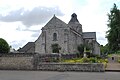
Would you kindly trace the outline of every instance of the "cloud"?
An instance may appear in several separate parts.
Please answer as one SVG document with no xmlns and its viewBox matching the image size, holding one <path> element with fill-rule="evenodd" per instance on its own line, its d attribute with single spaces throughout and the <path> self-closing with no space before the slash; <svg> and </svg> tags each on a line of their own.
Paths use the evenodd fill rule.
<svg viewBox="0 0 120 80">
<path fill-rule="evenodd" d="M 107 39 L 103 36 L 98 36 L 98 40 L 103 41 L 105 41 Z"/>
<path fill-rule="evenodd" d="M 32 30 L 28 28 L 22 29 L 21 27 L 17 27 L 16 30 L 19 31 L 24 31 L 35 32 L 39 32 L 41 30 Z"/>
<path fill-rule="evenodd" d="M 33 34 L 32 33 L 31 37 L 35 37 L 36 38 L 37 37 L 38 38 L 40 34 L 38 33 L 40 32 L 37 32 Z"/>
<path fill-rule="evenodd" d="M 64 15 L 59 8 L 60 7 L 48 7 L 50 8 L 46 7 L 37 7 L 33 8 L 30 12 L 30 10 L 26 10 L 23 8 L 21 8 L 21 9 L 9 12 L 8 14 L 4 16 L 2 15 L 0 15 L 0 21 L 7 22 L 12 22 L 21 21 L 25 26 L 29 27 L 35 25 L 43 24 L 44 23 L 50 19 L 50 17 L 54 15 L 55 14 L 58 16 L 63 16 Z"/>
<path fill-rule="evenodd" d="M 13 41 L 9 43 L 12 45 L 12 48 L 19 49 L 19 48 L 24 46 L 27 42 L 26 40 L 22 40 L 18 41 Z"/>
<path fill-rule="evenodd" d="M 105 38 L 105 32 L 98 32 L 96 33 L 97 37 L 97 41 L 102 45 L 108 44 L 107 43 L 107 38 Z"/>
<path fill-rule="evenodd" d="M 34 38 L 39 37 L 40 33 L 40 30 L 34 30 L 27 28 L 24 29 L 24 28 L 17 27 L 16 30 L 21 32 L 25 31 L 26 32 L 31 32 L 31 37 L 36 37 Z"/>
</svg>

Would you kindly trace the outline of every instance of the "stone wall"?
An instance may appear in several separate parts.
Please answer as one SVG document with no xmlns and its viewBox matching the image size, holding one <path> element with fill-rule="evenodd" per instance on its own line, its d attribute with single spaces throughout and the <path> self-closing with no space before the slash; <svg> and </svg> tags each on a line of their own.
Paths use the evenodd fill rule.
<svg viewBox="0 0 120 80">
<path fill-rule="evenodd" d="M 93 63 L 92 64 L 88 63 L 81 64 L 75 63 L 69 64 L 71 63 L 39 63 L 39 65 L 37 67 L 38 70 L 49 71 L 74 71 L 87 72 L 104 72 L 105 70 L 104 69 L 104 65 L 103 64 Z"/>
<path fill-rule="evenodd" d="M 19 53 L 13 54 L 13 53 L 11 54 L 0 54 L 0 70 L 36 70 L 51 71 L 74 71 L 89 72 L 101 72 L 105 70 L 104 67 L 104 65 L 99 63 L 85 63 L 81 64 L 79 63 L 59 63 L 57 62 L 58 63 L 53 62 L 55 63 L 40 61 L 44 58 L 46 57 L 44 56 L 48 57 L 46 58 L 49 59 L 50 55 L 46 55 L 31 54 L 25 54 Z M 50 56 L 52 57 L 54 58 L 56 56 Z M 70 55 L 69 57 L 71 57 Z M 65 55 L 64 56 L 65 58 Z"/>
<path fill-rule="evenodd" d="M 18 54 L 19 53 L 15 54 L 1 54 L 0 57 L 0 69 L 3 70 L 3 69 L 6 70 L 32 70 L 34 68 L 33 63 L 34 63 L 33 59 L 33 55 L 29 54 L 20 54 L 22 53 Z"/>
</svg>

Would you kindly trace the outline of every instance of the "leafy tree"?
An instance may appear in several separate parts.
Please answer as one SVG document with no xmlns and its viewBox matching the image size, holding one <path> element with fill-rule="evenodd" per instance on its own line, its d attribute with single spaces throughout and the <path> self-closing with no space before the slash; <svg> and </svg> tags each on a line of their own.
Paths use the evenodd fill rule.
<svg viewBox="0 0 120 80">
<path fill-rule="evenodd" d="M 109 50 L 108 49 L 108 44 L 104 45 L 106 46 L 101 45 L 100 48 L 101 54 L 103 55 L 108 54 Z"/>
<path fill-rule="evenodd" d="M 8 53 L 10 49 L 10 48 L 8 44 L 4 39 L 0 38 L 0 53 Z"/>
<path fill-rule="evenodd" d="M 120 10 L 116 8 L 118 7 L 116 5 L 115 3 L 112 9 L 111 9 L 109 14 L 108 15 L 108 25 L 107 23 L 109 30 L 106 32 L 107 34 L 106 38 L 108 39 L 108 46 L 110 51 L 118 51 L 120 48 Z"/>
<path fill-rule="evenodd" d="M 55 53 L 59 53 L 59 50 L 61 50 L 61 46 L 60 48 L 59 44 L 56 43 L 51 45 L 52 49 L 52 52 Z"/>
<path fill-rule="evenodd" d="M 80 46 L 79 44 L 77 48 L 80 54 L 83 54 L 84 50 L 84 45 L 82 43 Z"/>
<path fill-rule="evenodd" d="M 89 45 L 85 44 L 81 44 L 77 46 L 77 50 L 79 51 L 80 56 L 83 56 L 84 50 L 85 46 L 86 47 L 86 51 L 92 50 L 91 49 L 91 47 Z"/>
</svg>

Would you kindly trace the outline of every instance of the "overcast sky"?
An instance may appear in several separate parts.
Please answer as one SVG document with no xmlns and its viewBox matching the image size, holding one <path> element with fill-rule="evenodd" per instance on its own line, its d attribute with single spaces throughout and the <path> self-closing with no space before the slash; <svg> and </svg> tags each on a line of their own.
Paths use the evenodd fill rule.
<svg viewBox="0 0 120 80">
<path fill-rule="evenodd" d="M 27 42 L 32 42 L 36 40 L 40 34 L 41 32 L 41 28 L 53 17 L 54 13 L 58 18 L 67 23 L 69 22 L 72 13 L 76 13 L 78 17 L 79 22 L 82 24 L 83 31 L 86 32 L 96 32 L 97 34 L 97 40 L 101 45 L 105 45 L 107 43 L 107 39 L 105 37 L 107 29 L 107 22 L 108 18 L 107 15 L 115 2 L 118 7 L 120 10 L 120 0 L 0 0 L 0 38 L 4 38 L 13 48 L 18 49 L 19 47 L 23 47 Z"/>
</svg>

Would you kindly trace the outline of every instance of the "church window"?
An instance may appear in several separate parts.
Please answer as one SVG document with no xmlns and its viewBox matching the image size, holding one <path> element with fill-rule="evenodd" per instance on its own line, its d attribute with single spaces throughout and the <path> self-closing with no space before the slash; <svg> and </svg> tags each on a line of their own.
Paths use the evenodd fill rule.
<svg viewBox="0 0 120 80">
<path fill-rule="evenodd" d="M 57 41 L 57 33 L 53 33 L 53 41 Z"/>
</svg>

